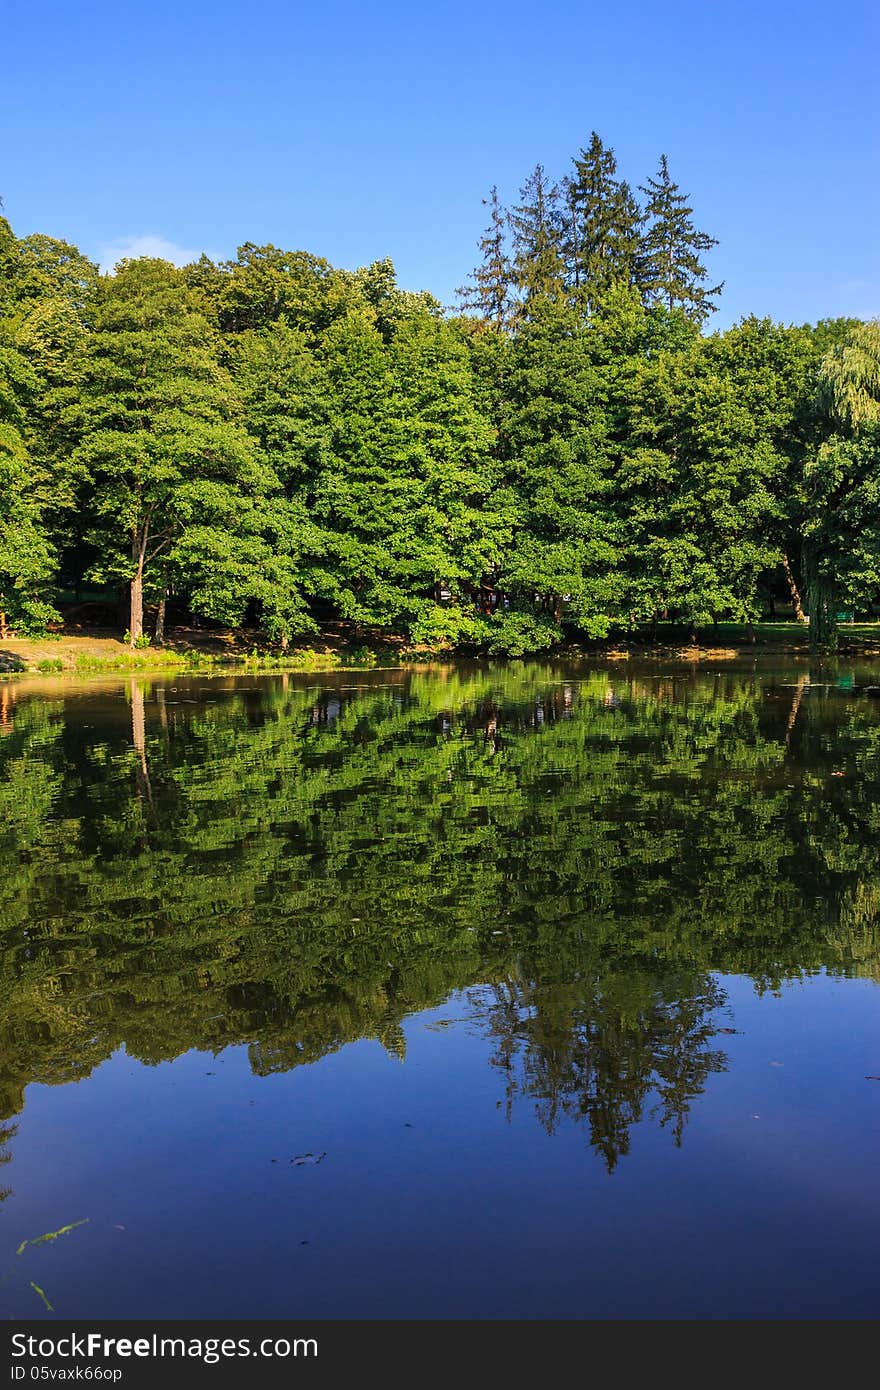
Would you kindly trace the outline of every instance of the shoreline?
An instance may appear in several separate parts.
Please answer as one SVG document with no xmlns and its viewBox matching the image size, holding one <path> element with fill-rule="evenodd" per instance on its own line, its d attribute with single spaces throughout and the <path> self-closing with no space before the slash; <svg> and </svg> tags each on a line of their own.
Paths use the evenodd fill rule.
<svg viewBox="0 0 880 1390">
<path fill-rule="evenodd" d="M 744 625 L 719 625 L 720 630 L 699 632 L 696 643 L 670 632 L 657 642 L 647 634 L 585 644 L 565 644 L 521 657 L 405 645 L 381 634 L 325 632 L 317 647 L 295 646 L 284 653 L 256 632 L 173 629 L 163 647 L 134 650 L 104 631 L 47 634 L 39 638 L 11 637 L 0 643 L 0 679 L 49 675 L 75 676 L 179 673 L 222 674 L 288 672 L 321 672 L 425 667 L 459 661 L 560 660 L 591 660 L 616 664 L 670 662 L 697 665 L 707 662 L 732 662 L 746 658 L 775 657 L 823 662 L 849 658 L 880 659 L 880 624 L 855 624 L 840 630 L 837 650 L 818 654 L 809 650 L 806 630 L 791 623 L 757 624 L 751 637 Z"/>
</svg>

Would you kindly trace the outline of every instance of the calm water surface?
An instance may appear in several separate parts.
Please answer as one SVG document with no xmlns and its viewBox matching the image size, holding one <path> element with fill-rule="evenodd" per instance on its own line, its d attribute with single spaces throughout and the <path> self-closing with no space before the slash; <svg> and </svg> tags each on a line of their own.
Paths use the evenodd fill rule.
<svg viewBox="0 0 880 1390">
<path fill-rule="evenodd" d="M 532 664 L 288 677 L 178 678 L 105 684 L 0 682 L 0 1157 L 0 1313 L 7 1317 L 876 1317 L 880 1216 L 880 702 L 864 692 L 877 669 L 801 665 L 692 671 Z M 23 1242 L 82 1220 L 71 1232 L 16 1253 Z"/>
</svg>

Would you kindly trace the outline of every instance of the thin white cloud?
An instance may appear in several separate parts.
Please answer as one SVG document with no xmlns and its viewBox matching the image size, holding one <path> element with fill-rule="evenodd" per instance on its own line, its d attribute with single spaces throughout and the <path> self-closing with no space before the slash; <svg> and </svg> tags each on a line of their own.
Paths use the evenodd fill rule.
<svg viewBox="0 0 880 1390">
<path fill-rule="evenodd" d="M 185 248 L 161 236 L 154 234 L 142 234 L 137 236 L 123 237 L 113 242 L 103 243 L 99 246 L 99 264 L 102 272 L 111 273 L 120 260 L 141 257 L 161 258 L 179 266 L 198 260 L 201 251 Z"/>
</svg>

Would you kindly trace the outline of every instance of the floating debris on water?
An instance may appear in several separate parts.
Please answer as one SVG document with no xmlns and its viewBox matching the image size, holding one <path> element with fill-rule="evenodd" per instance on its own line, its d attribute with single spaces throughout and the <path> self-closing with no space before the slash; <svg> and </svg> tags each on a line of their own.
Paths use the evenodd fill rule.
<svg viewBox="0 0 880 1390">
<path fill-rule="evenodd" d="M 46 1233 L 38 1237 L 22 1241 L 15 1254 L 20 1257 L 26 1247 L 39 1245 L 51 1242 L 82 1225 L 87 1224 L 90 1218 L 84 1218 L 64 1226 L 54 1231 Z"/>
</svg>

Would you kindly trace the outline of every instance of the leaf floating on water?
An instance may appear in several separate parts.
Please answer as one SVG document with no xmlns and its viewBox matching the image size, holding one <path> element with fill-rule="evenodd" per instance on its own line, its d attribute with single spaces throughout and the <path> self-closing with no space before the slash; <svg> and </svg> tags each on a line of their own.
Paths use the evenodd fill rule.
<svg viewBox="0 0 880 1390">
<path fill-rule="evenodd" d="M 54 1241 L 59 1237 L 72 1231 L 83 1224 L 87 1224 L 90 1218 L 84 1218 L 47 1233 L 35 1238 L 23 1241 L 16 1251 L 16 1255 L 21 1255 L 28 1245 L 38 1245 Z"/>
<path fill-rule="evenodd" d="M 44 1291 L 40 1286 L 33 1281 L 29 1281 L 31 1286 L 38 1295 L 49 1312 L 55 1312 L 54 1308 Z"/>
</svg>

